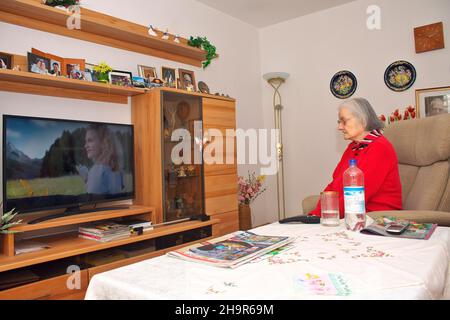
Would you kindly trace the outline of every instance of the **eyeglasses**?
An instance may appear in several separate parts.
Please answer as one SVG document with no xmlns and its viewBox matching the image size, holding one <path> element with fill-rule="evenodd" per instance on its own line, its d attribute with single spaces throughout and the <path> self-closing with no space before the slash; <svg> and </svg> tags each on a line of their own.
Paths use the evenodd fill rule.
<svg viewBox="0 0 450 320">
<path fill-rule="evenodd" d="M 351 117 L 347 119 L 341 119 L 337 120 L 337 124 L 340 125 L 341 123 L 345 126 L 348 121 L 354 118 L 352 117 Z"/>
</svg>

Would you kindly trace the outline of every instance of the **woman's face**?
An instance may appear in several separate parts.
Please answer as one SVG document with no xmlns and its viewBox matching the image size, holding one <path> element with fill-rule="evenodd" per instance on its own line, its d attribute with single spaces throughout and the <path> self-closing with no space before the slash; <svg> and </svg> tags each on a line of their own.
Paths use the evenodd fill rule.
<svg viewBox="0 0 450 320">
<path fill-rule="evenodd" d="M 96 132 L 92 130 L 87 130 L 85 138 L 85 145 L 84 145 L 87 155 L 87 157 L 91 160 L 95 162 L 99 157 L 101 153 L 101 147 L 100 140 Z"/>
<path fill-rule="evenodd" d="M 362 122 L 351 113 L 349 109 L 344 107 L 340 109 L 338 117 L 339 117 L 338 122 L 338 130 L 342 132 L 345 140 L 360 141 L 365 137 L 367 133 Z"/>
</svg>

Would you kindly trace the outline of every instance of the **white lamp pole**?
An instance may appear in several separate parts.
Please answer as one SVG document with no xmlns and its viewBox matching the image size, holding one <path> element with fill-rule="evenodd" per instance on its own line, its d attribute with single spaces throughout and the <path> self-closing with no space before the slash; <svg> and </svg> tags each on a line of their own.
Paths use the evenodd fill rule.
<svg viewBox="0 0 450 320">
<path fill-rule="evenodd" d="M 280 87 L 290 75 L 288 73 L 280 72 L 265 73 L 263 77 L 275 90 L 273 98 L 273 102 L 275 121 L 275 127 L 278 131 L 278 135 L 276 147 L 277 149 L 277 185 L 278 207 L 278 216 L 279 220 L 284 219 L 285 217 L 284 179 L 283 166 L 283 154 L 282 131 L 282 111 L 283 107 L 281 103 L 281 95 L 279 91 Z"/>
</svg>

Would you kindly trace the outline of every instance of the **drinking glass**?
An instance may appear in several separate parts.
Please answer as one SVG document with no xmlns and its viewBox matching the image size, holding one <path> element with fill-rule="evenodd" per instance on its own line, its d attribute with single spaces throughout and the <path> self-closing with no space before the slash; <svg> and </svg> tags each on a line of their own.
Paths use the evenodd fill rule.
<svg viewBox="0 0 450 320">
<path fill-rule="evenodd" d="M 339 226 L 339 193 L 334 191 L 326 191 L 321 193 L 320 199 L 321 203 L 321 221 L 320 221 L 323 226 Z"/>
</svg>

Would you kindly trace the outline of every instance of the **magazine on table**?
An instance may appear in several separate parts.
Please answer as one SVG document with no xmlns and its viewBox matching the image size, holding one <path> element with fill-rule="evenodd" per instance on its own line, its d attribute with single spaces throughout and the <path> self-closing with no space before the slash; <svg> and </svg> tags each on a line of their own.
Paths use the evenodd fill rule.
<svg viewBox="0 0 450 320">
<path fill-rule="evenodd" d="M 437 226 L 437 224 L 429 223 L 416 223 L 416 222 L 403 219 L 398 219 L 394 217 L 388 217 L 382 216 L 375 219 L 373 223 L 368 226 L 360 231 L 361 233 L 366 234 L 372 234 L 384 236 L 401 238 L 420 239 L 428 240 L 430 238 Z M 407 226 L 405 230 L 401 234 L 397 234 L 389 233 L 386 229 L 393 223 L 397 224 L 401 224 Z"/>
<path fill-rule="evenodd" d="M 254 233 L 246 231 L 237 231 L 230 234 L 205 242 L 195 244 L 176 250 L 166 253 L 170 256 L 186 260 L 221 267 L 235 268 L 251 260 L 292 242 L 296 238 L 284 236 L 272 236 L 258 235 Z"/>
</svg>

